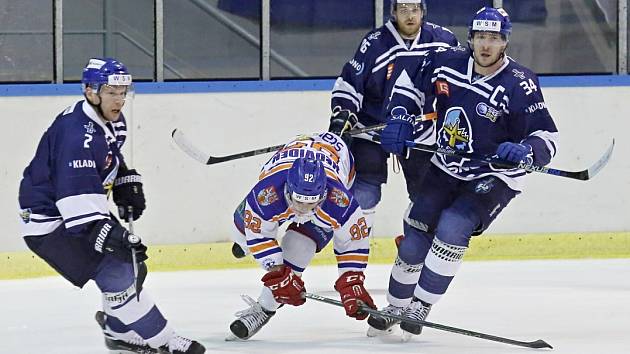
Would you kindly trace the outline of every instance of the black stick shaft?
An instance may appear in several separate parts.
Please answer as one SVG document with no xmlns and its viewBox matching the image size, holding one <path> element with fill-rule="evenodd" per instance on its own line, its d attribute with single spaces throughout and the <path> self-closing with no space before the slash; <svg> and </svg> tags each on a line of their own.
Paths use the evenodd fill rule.
<svg viewBox="0 0 630 354">
<path fill-rule="evenodd" d="M 403 316 L 399 316 L 370 308 L 366 306 L 362 306 L 361 309 L 369 314 L 372 314 L 383 317 L 387 317 L 406 322 L 417 324 L 422 326 L 464 335 L 497 342 L 518 346 L 530 348 L 554 348 L 543 340 L 539 340 L 528 342 L 515 340 L 497 336 L 444 325 L 425 321 L 410 319 Z M 305 298 L 342 307 L 344 306 L 340 301 L 309 293 L 305 293 Z"/>
<path fill-rule="evenodd" d="M 614 140 L 602 157 L 589 168 L 581 171 L 567 171 L 538 165 L 523 163 L 516 163 L 493 156 L 489 155 L 485 155 L 473 152 L 465 152 L 448 148 L 444 148 L 433 145 L 428 145 L 417 143 L 413 141 L 406 141 L 406 146 L 413 149 L 469 159 L 488 163 L 494 165 L 499 168 L 516 169 L 522 169 L 529 172 L 535 172 L 574 179 L 581 180 L 588 180 L 594 177 L 608 162 L 612 154 L 614 146 Z"/>
<path fill-rule="evenodd" d="M 136 299 L 139 303 L 139 291 L 140 287 L 138 281 L 138 272 L 139 274 L 137 260 L 136 249 L 132 247 L 131 249 L 132 261 L 132 265 L 134 276 L 134 284 L 136 292 Z M 128 210 L 128 217 L 127 222 L 129 226 L 129 232 L 134 235 L 133 216 L 133 207 L 129 205 Z"/>
<path fill-rule="evenodd" d="M 176 143 L 185 153 L 197 160 L 207 165 L 219 163 L 268 153 L 277 151 L 282 148 L 285 144 L 282 144 L 255 149 L 238 153 L 222 156 L 214 156 L 204 153 L 191 143 L 178 129 L 174 129 L 171 134 Z M 354 136 L 355 135 L 382 130 L 386 125 L 384 123 L 367 127 L 354 129 L 347 132 L 349 134 Z M 430 121 L 436 119 L 437 115 L 433 112 L 428 114 L 419 116 L 416 118 L 416 122 Z"/>
</svg>

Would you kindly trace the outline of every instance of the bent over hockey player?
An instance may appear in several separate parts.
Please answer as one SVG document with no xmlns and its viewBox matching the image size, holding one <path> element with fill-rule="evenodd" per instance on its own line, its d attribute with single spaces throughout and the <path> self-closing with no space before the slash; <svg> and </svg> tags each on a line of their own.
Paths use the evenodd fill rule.
<svg viewBox="0 0 630 354">
<path fill-rule="evenodd" d="M 261 279 L 264 285 L 258 301 L 242 296 L 251 307 L 236 314 L 238 318 L 229 327 L 236 338 L 247 339 L 254 335 L 275 313 L 281 304 L 302 305 L 304 301 L 305 286 L 300 276 L 315 255 L 332 240 L 338 264 L 339 277 L 334 286 L 340 294 L 347 315 L 360 320 L 367 318 L 367 314 L 359 310 L 360 303 L 375 308 L 372 298 L 364 287 L 364 270 L 367 264 L 369 249 L 369 235 L 365 218 L 357 202 L 349 191 L 354 177 L 353 159 L 344 142 L 337 135 L 327 132 L 297 138 L 284 146 L 263 166 L 257 183 L 251 190 L 233 215 L 236 228 L 235 241 L 250 252 L 256 260 L 267 272 Z M 277 240 L 278 227 L 286 222 L 290 222 L 280 244 Z"/>
<path fill-rule="evenodd" d="M 104 333 L 106 346 L 112 350 L 142 353 L 158 353 L 197 354 L 205 352 L 204 346 L 176 334 L 142 285 L 147 273 L 146 260 L 146 248 L 137 236 L 129 233 L 108 211 L 108 193 L 112 191 L 114 201 L 119 208 L 119 216 L 127 221 L 139 218 L 145 208 L 145 201 L 140 175 L 133 169 L 127 168 L 120 150 L 125 141 L 127 129 L 122 109 L 132 89 L 132 77 L 123 63 L 111 58 L 94 58 L 89 60 L 82 73 L 82 86 L 85 99 L 77 102 L 60 113 L 41 138 L 34 157 L 24 172 L 19 191 L 23 237 L 29 248 L 72 284 L 81 288 L 90 280 L 94 281 L 102 293 L 103 311 L 97 312 L 96 318 Z M 136 289 L 132 251 L 136 254 L 140 286 Z"/>
<path fill-rule="evenodd" d="M 369 126 L 386 122 L 385 105 L 389 94 L 388 87 L 393 86 L 388 83 L 394 70 L 409 65 L 416 66 L 429 51 L 459 45 L 455 36 L 447 29 L 424 20 L 427 13 L 426 0 L 392 0 L 391 19 L 383 26 L 372 31 L 365 35 L 351 60 L 344 65 L 340 77 L 336 80 L 332 93 L 331 104 L 332 114 L 328 130 L 338 135 L 351 128 Z M 350 147 L 356 161 L 357 177 L 352 191 L 364 212 L 370 231 L 373 225 L 375 209 L 381 198 L 381 185 L 387 181 L 388 174 L 387 167 L 388 153 L 372 140 L 371 135 L 365 134 L 353 137 Z M 431 155 L 420 151 L 411 151 L 409 156 L 400 160 L 410 200 L 419 192 L 419 185 L 424 174 Z M 414 139 L 432 135 L 434 129 L 425 129 L 416 131 Z"/>
<path fill-rule="evenodd" d="M 536 74 L 505 55 L 512 27 L 508 14 L 503 9 L 483 8 L 474 15 L 469 27 L 468 48 L 458 47 L 429 54 L 417 71 L 411 73 L 403 72 L 397 79 L 390 104 L 389 120 L 381 135 L 382 146 L 387 151 L 397 154 L 405 154 L 406 142 L 412 138 L 414 115 L 421 111 L 422 96 L 436 95 L 437 127 L 437 144 L 440 149 L 497 156 L 516 164 L 523 162 L 546 166 L 556 153 L 558 134 L 555 124 L 546 107 Z M 527 171 L 517 168 L 505 168 L 454 156 L 435 154 L 421 187 L 423 192 L 414 199 L 404 218 L 404 238 L 400 245 L 389 283 L 386 311 L 423 321 L 433 305 L 442 297 L 459 268 L 472 236 L 481 234 L 520 191 Z M 380 316 L 371 316 L 368 322 L 373 329 L 387 330 L 396 323 Z M 421 326 L 403 321 L 400 325 L 407 337 L 421 332 Z"/>
</svg>

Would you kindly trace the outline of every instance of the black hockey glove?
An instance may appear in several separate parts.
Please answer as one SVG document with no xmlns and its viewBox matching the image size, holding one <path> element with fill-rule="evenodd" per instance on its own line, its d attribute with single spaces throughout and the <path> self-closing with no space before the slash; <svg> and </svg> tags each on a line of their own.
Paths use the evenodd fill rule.
<svg viewBox="0 0 630 354">
<path fill-rule="evenodd" d="M 146 255 L 147 247 L 141 243 L 141 239 L 137 236 L 128 232 L 123 226 L 112 220 L 104 219 L 97 222 L 88 236 L 90 242 L 96 251 L 103 254 L 110 254 L 128 263 L 132 263 L 132 247 L 136 252 L 136 258 L 138 263 L 145 261 L 149 257 Z"/>
<path fill-rule="evenodd" d="M 358 118 L 354 113 L 347 109 L 343 109 L 339 106 L 335 106 L 333 110 L 330 120 L 328 131 L 337 135 L 341 137 L 349 147 L 352 141 L 352 136 L 346 132 L 350 130 L 358 123 Z"/>
<path fill-rule="evenodd" d="M 114 182 L 113 191 L 113 198 L 114 202 L 118 207 L 118 212 L 121 219 L 128 220 L 128 213 L 131 205 L 133 212 L 133 221 L 137 220 L 142 214 L 146 206 L 145 198 L 142 186 L 141 175 L 137 173 L 135 169 L 128 170 L 120 170 Z"/>
</svg>

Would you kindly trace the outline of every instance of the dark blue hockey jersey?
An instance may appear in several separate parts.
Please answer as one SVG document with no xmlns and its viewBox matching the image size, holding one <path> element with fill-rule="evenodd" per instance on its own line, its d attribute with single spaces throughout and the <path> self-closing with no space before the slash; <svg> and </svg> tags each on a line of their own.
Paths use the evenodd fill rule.
<svg viewBox="0 0 630 354">
<path fill-rule="evenodd" d="M 23 236 L 46 235 L 63 224 L 69 231 L 79 233 L 86 231 L 86 226 L 96 220 L 109 218 L 107 195 L 111 189 L 119 167 L 124 162 L 120 150 L 126 138 L 126 128 L 125 119 L 122 114 L 119 120 L 113 123 L 105 123 L 87 102 L 79 101 L 59 114 L 40 140 L 35 156 L 24 172 L 19 191 Z"/>
<path fill-rule="evenodd" d="M 470 50 L 463 47 L 440 48 L 428 54 L 422 64 L 413 72 L 403 71 L 396 80 L 388 108 L 389 116 L 400 114 L 419 114 L 423 111 L 420 103 L 425 101 L 427 96 L 435 96 L 438 116 L 436 138 L 438 147 L 489 155 L 494 155 L 501 142 L 526 142 L 532 146 L 534 163 L 538 165 L 547 165 L 556 152 L 558 132 L 554 122 L 547 109 L 536 74 L 506 56 L 502 66 L 493 74 L 483 77 L 476 77 Z M 453 177 L 468 180 L 494 175 L 506 182 L 509 187 L 518 191 L 522 190 L 522 177 L 527 173 L 521 169 L 498 169 L 491 165 L 463 158 L 436 154 L 431 161 Z"/>
<path fill-rule="evenodd" d="M 358 127 L 368 126 L 385 122 L 384 107 L 384 101 L 390 93 L 386 91 L 386 84 L 394 70 L 394 65 L 404 65 L 402 60 L 395 63 L 397 58 L 404 57 L 416 58 L 419 62 L 427 52 L 433 49 L 458 45 L 457 38 L 447 29 L 425 21 L 418 35 L 413 41 L 406 41 L 401 37 L 392 21 L 388 21 L 385 25 L 368 33 L 363 39 L 353 58 L 344 65 L 340 76 L 336 81 L 332 93 L 331 108 L 339 106 L 343 109 L 347 109 L 357 114 L 359 121 Z"/>
</svg>

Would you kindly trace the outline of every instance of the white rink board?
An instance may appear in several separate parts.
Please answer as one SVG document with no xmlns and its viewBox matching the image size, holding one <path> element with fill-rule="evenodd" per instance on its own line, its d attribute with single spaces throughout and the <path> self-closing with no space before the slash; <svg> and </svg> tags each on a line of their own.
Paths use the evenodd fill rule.
<svg viewBox="0 0 630 354">
<path fill-rule="evenodd" d="M 524 341 L 543 339 L 554 347 L 553 351 L 527 349 L 426 328 L 421 336 L 403 344 L 394 336 L 383 339 L 365 337 L 366 323 L 346 317 L 342 308 L 309 300 L 299 308 L 284 306 L 257 335 L 246 342 L 224 342 L 234 312 L 246 307 L 238 295 L 247 294 L 256 298 L 260 290 L 262 269 L 149 273 L 145 286 L 176 330 L 181 334 L 200 341 L 207 347 L 208 353 L 307 354 L 323 353 L 362 354 L 420 353 L 425 354 L 517 354 L 546 352 L 558 354 L 628 353 L 630 320 L 630 278 L 621 275 L 630 273 L 630 260 L 610 260 L 487 262 L 465 262 L 444 298 L 434 306 L 428 321 Z M 70 354 L 105 353 L 102 334 L 92 316 L 102 303 L 98 291 L 92 282 L 83 290 L 76 289 L 60 277 L 0 282 L 0 314 L 0 353 L 40 354 Z M 311 267 L 304 274 L 306 289 L 310 292 L 337 299 L 339 295 L 332 289 L 338 273 L 335 267 Z M 366 274 L 366 286 L 379 307 L 384 306 L 390 265 L 369 265 Z"/>
<path fill-rule="evenodd" d="M 270 155 L 243 159 L 211 166 L 204 166 L 182 153 L 172 142 L 170 134 L 174 128 L 180 128 L 201 148 L 218 156 L 283 143 L 298 133 L 326 130 L 328 123 L 330 93 L 325 91 L 290 92 L 163 94 L 135 94 L 131 131 L 133 164 L 144 177 L 148 208 L 135 228 L 148 244 L 201 243 L 228 240 L 231 230 L 233 210 L 256 180 L 258 168 Z M 624 157 L 630 149 L 630 140 L 625 136 L 630 129 L 630 87 L 595 87 L 591 88 L 545 88 L 545 98 L 561 132 L 559 153 L 552 166 L 560 169 L 575 170 L 589 167 L 605 150 L 614 135 L 618 140 L 611 162 L 595 180 L 585 182 L 532 173 L 527 191 L 510 204 L 489 231 L 496 233 L 518 233 L 616 231 L 630 230 L 630 160 Z M 38 140 L 55 115 L 81 96 L 52 97 L 0 97 L 5 116 L 22 119 L 6 119 L 5 136 L 0 142 L 3 158 L 0 167 L 0 222 L 4 230 L 0 251 L 24 250 L 25 246 L 19 236 L 17 209 L 17 190 L 22 171 L 33 156 Z M 401 217 L 407 203 L 402 176 L 392 174 L 390 168 L 390 182 L 383 189 L 383 200 L 378 209 L 375 231 L 377 237 L 393 236 L 402 232 Z"/>
</svg>

